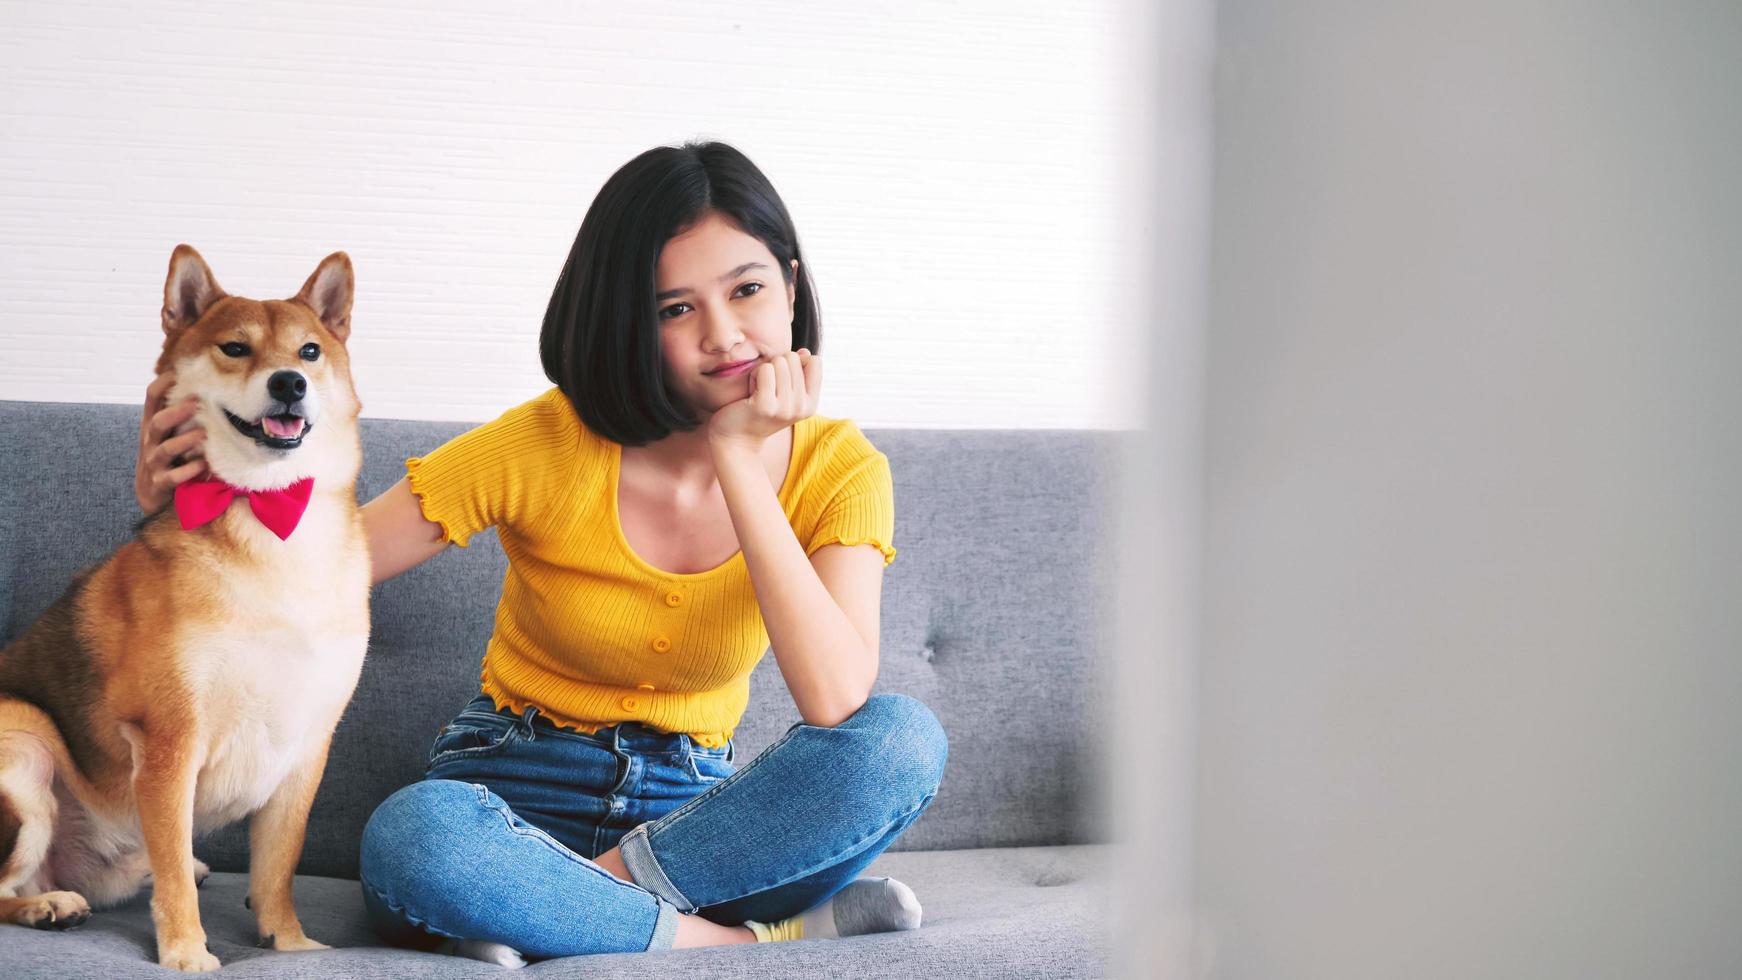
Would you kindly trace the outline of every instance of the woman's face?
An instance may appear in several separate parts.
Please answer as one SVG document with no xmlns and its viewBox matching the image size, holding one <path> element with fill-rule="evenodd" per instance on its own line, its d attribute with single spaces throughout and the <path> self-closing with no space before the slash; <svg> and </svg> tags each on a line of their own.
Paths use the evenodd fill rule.
<svg viewBox="0 0 1742 980">
<path fill-rule="evenodd" d="M 718 370 L 742 361 L 760 362 L 791 350 L 795 288 L 782 276 L 777 261 L 760 240 L 739 230 L 729 219 L 711 211 L 698 222 L 667 240 L 659 256 L 656 275 L 656 306 L 667 389 L 704 421 L 721 407 L 749 396 L 753 366 L 720 374 Z"/>
</svg>

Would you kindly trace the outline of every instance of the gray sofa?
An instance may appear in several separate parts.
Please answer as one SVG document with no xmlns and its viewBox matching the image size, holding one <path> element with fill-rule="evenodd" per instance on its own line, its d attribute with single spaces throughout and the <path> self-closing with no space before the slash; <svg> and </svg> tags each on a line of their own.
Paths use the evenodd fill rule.
<svg viewBox="0 0 1742 980">
<path fill-rule="evenodd" d="M 1097 790 L 1110 701 L 1104 656 L 1112 578 L 1101 547 L 1116 436 L 1089 432 L 872 430 L 866 434 L 893 462 L 899 556 L 885 578 L 880 690 L 910 694 L 933 708 L 951 740 L 948 770 L 932 807 L 870 870 L 911 883 L 925 906 L 925 926 L 916 932 L 835 940 L 570 958 L 534 963 L 522 975 L 561 977 L 730 976 L 1104 976 L 1107 826 Z M 371 645 L 356 695 L 342 720 L 313 812 L 295 894 L 308 934 L 337 948 L 309 954 L 257 950 L 253 915 L 246 908 L 246 828 L 234 826 L 195 845 L 215 872 L 202 888 L 201 906 L 210 949 L 236 977 L 466 977 L 500 975 L 501 969 L 472 961 L 381 947 L 367 929 L 356 879 L 358 835 L 373 807 L 394 789 L 417 779 L 436 730 L 472 696 L 505 566 L 494 536 L 487 534 L 375 589 Z M 0 638 L 10 640 L 47 606 L 75 574 L 125 540 L 137 518 L 130 489 L 138 410 L 125 406 L 0 402 Z M 147 899 L 143 895 L 64 934 L 0 925 L 0 976 L 120 978 L 171 974 L 157 966 Z M 373 496 L 399 478 L 403 461 L 468 428 L 466 424 L 365 420 L 361 497 Z M 741 760 L 750 759 L 798 718 L 769 655 L 755 672 L 750 708 L 738 733 Z M 1146 755 L 1140 750 L 1118 761 L 1126 773 L 1141 772 Z"/>
</svg>

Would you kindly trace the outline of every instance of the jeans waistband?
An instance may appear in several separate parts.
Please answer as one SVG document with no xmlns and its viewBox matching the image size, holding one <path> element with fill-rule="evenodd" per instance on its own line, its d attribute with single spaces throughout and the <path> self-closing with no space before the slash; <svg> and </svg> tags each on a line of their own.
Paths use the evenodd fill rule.
<svg viewBox="0 0 1742 980">
<path fill-rule="evenodd" d="M 469 715 L 493 717 L 510 721 L 520 728 L 526 737 L 533 738 L 548 734 L 591 742 L 603 747 L 645 755 L 652 754 L 688 755 L 695 747 L 689 734 L 665 732 L 634 721 L 621 722 L 589 733 L 558 725 L 552 721 L 534 704 L 518 715 L 510 709 L 497 709 L 489 695 L 480 694 L 462 710 L 461 716 Z M 728 759 L 735 755 L 735 746 L 728 744 Z"/>
</svg>

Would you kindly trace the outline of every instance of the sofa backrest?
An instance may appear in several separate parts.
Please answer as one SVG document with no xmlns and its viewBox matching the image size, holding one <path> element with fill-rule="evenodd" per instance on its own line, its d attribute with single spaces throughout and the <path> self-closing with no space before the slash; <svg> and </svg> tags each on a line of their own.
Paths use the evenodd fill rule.
<svg viewBox="0 0 1742 980">
<path fill-rule="evenodd" d="M 867 430 L 867 435 L 891 460 L 896 496 L 898 557 L 885 575 L 879 690 L 913 695 L 935 710 L 951 742 L 944 785 L 928 811 L 895 845 L 897 850 L 1082 843 L 1106 839 L 1097 772 L 1111 703 L 1105 659 L 1113 571 L 1105 560 L 1104 503 L 1110 499 L 1116 433 L 1018 430 Z M 374 589 L 369 653 L 354 699 L 341 722 L 311 819 L 301 872 L 355 877 L 357 839 L 373 807 L 393 790 L 420 777 L 427 750 L 437 731 L 478 689 L 479 670 L 505 568 L 505 556 L 491 533 Z M 133 406 L 0 402 L 0 640 L 14 638 L 62 592 L 78 569 L 97 563 L 130 536 L 139 516 L 130 490 L 138 424 Z M 470 424 L 364 420 L 364 465 L 358 495 L 366 500 L 400 479 L 405 458 L 434 448 Z M 770 655 L 754 671 L 750 707 L 736 735 L 742 764 L 799 720 Z M 246 870 L 246 833 L 240 824 L 200 842 L 198 853 L 219 870 Z"/>
</svg>

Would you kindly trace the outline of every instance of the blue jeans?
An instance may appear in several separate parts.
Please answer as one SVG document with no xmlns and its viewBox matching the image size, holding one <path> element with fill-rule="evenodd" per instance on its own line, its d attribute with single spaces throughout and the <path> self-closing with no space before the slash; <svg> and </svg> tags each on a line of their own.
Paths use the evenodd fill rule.
<svg viewBox="0 0 1742 980">
<path fill-rule="evenodd" d="M 401 788 L 375 809 L 362 835 L 360 869 L 365 906 L 378 936 L 394 945 L 426 949 L 444 937 L 493 941 L 535 958 L 671 948 L 680 914 L 693 913 L 724 924 L 785 919 L 823 902 L 851 881 L 920 815 L 940 787 L 948 742 L 933 713 L 917 700 L 899 695 L 878 695 L 833 729 L 797 724 L 742 769 L 733 768 L 734 745 L 715 750 L 696 746 L 687 735 L 662 733 L 630 721 L 589 735 L 556 727 L 530 708 L 523 717 L 496 710 L 489 696 L 479 695 L 441 732 L 432 748 L 424 781 Z M 589 859 L 616 845 L 634 883 L 621 881 Z"/>
</svg>

